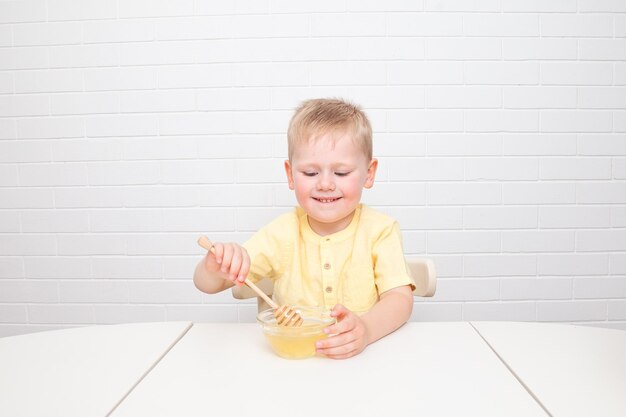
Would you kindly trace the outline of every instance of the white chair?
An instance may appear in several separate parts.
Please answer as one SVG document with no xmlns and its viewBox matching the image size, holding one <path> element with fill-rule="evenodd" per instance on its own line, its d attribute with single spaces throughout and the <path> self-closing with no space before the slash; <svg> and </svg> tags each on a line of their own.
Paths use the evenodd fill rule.
<svg viewBox="0 0 626 417">
<path fill-rule="evenodd" d="M 425 297 L 431 297 L 435 294 L 436 288 L 436 272 L 434 263 L 431 259 L 414 257 L 407 257 L 406 260 L 412 277 L 415 283 L 416 288 L 414 291 L 414 296 Z M 236 286 L 232 288 L 232 293 L 235 299 L 248 299 L 256 297 L 258 310 L 259 312 L 271 307 L 250 288 L 245 285 L 240 287 Z M 266 294 L 271 297 L 273 293 L 273 282 L 268 279 L 263 279 L 256 283 L 259 288 Z"/>
</svg>

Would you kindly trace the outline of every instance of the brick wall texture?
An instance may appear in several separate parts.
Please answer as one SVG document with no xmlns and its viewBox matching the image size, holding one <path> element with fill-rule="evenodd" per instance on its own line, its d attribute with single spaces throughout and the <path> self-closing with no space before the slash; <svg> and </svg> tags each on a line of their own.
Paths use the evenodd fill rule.
<svg viewBox="0 0 626 417">
<path fill-rule="evenodd" d="M 438 269 L 438 293 L 431 299 L 416 299 L 412 321 L 509 320 L 576 323 L 626 329 L 626 2 L 618 0 L 500 0 L 334 1 L 297 2 L 282 0 L 207 1 L 101 0 L 0 0 L 0 336 L 91 324 L 171 320 L 253 322 L 256 303 L 234 300 L 229 292 L 210 296 L 195 290 L 190 277 L 203 251 L 194 243 L 201 232 L 216 240 L 243 241 L 256 229 L 297 202 L 286 184 L 282 164 L 286 156 L 286 127 L 293 108 L 304 98 L 341 97 L 360 103 L 372 120 L 379 171 L 376 186 L 364 194 L 364 202 L 397 218 L 402 229 L 406 253 L 432 257 Z"/>
</svg>

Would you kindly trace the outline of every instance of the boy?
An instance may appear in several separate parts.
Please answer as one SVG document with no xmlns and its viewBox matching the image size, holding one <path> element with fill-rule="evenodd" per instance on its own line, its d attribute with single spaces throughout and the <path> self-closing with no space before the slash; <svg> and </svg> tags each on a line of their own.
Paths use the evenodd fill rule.
<svg viewBox="0 0 626 417">
<path fill-rule="evenodd" d="M 282 215 L 258 231 L 242 246 L 235 243 L 214 243 L 215 255 L 209 252 L 196 268 L 194 282 L 197 288 L 208 293 L 215 293 L 235 285 L 242 285 L 246 277 L 254 282 L 266 276 L 274 281 L 274 297 L 278 304 L 320 306 L 330 309 L 337 322 L 324 330 L 333 336 L 317 342 L 317 351 L 331 358 L 348 358 L 361 352 L 368 345 L 397 329 L 408 320 L 412 312 L 414 287 L 405 263 L 399 226 L 393 219 L 360 203 L 362 190 L 373 186 L 378 162 L 372 155 L 372 133 L 369 121 L 359 107 L 341 100 L 329 99 L 316 99 L 303 102 L 296 110 L 290 122 L 288 133 L 288 159 L 284 164 L 289 186 L 295 193 L 299 206 L 294 211 Z"/>
</svg>

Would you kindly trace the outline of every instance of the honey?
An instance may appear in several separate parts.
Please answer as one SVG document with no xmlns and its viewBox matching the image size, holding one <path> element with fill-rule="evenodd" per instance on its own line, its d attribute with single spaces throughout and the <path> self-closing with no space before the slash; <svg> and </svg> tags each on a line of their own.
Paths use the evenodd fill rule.
<svg viewBox="0 0 626 417">
<path fill-rule="evenodd" d="M 266 310 L 258 314 L 257 319 L 263 330 L 263 332 L 273 351 L 279 356 L 289 359 L 301 359 L 315 356 L 316 352 L 315 342 L 328 337 L 322 330 L 335 322 L 334 318 L 330 317 L 329 311 L 314 307 L 298 307 L 297 310 L 304 321 L 302 325 L 297 327 L 287 327 L 277 324 L 272 309 Z"/>
<path fill-rule="evenodd" d="M 279 331 L 274 334 L 267 333 L 266 337 L 275 353 L 283 358 L 292 359 L 300 359 L 314 356 L 316 352 L 315 342 L 328 337 L 323 333 L 316 333 L 308 335 L 288 334 Z"/>
</svg>

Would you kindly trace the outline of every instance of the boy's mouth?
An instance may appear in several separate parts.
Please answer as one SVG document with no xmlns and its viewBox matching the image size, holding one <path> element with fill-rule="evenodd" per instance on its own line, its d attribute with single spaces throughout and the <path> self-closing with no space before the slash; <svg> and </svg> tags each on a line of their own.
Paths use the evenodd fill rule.
<svg viewBox="0 0 626 417">
<path fill-rule="evenodd" d="M 321 203 L 332 203 L 337 201 L 342 197 L 329 197 L 321 198 L 313 197 L 313 199 Z"/>
</svg>

